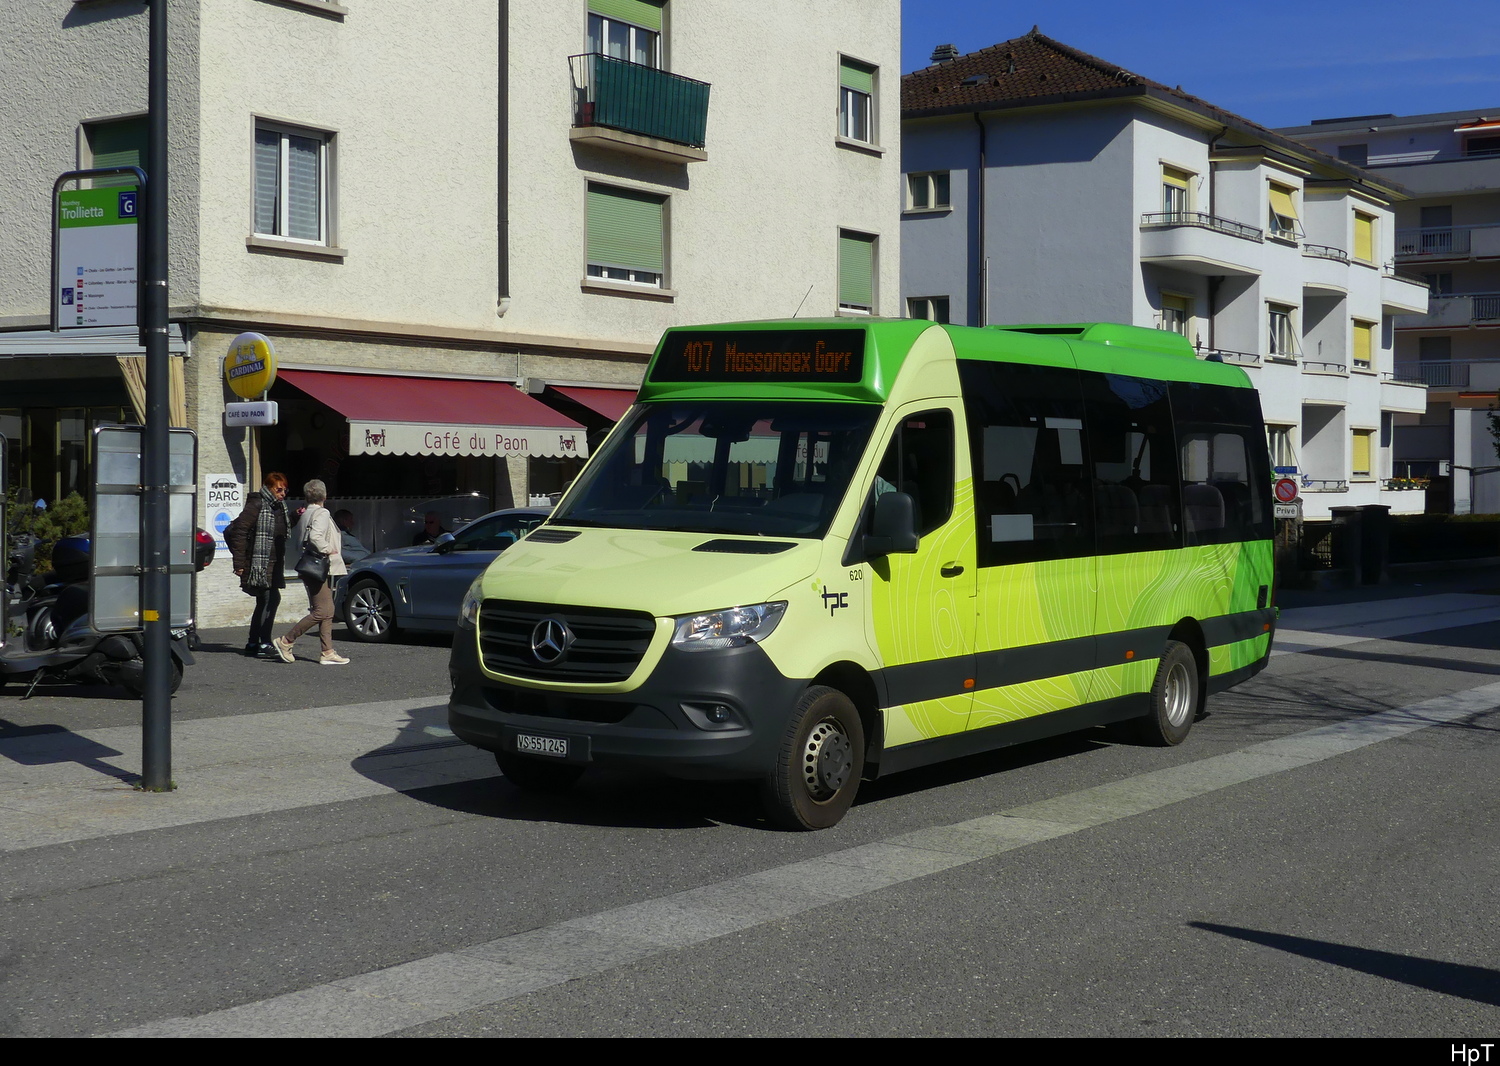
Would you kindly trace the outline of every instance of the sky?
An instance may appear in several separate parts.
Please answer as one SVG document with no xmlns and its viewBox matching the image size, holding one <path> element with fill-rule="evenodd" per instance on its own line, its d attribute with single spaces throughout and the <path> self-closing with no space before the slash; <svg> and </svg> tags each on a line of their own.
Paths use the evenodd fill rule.
<svg viewBox="0 0 1500 1066">
<path fill-rule="evenodd" d="M 926 67 L 935 45 L 952 42 L 964 54 L 1028 33 L 1035 24 L 1044 35 L 1150 79 L 1176 87 L 1269 128 L 1305 125 L 1318 118 L 1391 113 L 1401 115 L 1461 111 L 1500 115 L 1500 0 L 1262 0 L 1258 3 L 1214 1 L 1196 4 L 1141 0 L 902 0 L 903 73 Z"/>
</svg>

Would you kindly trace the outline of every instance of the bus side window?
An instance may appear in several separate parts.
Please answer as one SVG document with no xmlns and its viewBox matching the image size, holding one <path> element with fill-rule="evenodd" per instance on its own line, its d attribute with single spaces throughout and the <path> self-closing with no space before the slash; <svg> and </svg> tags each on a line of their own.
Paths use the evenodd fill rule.
<svg viewBox="0 0 1500 1066">
<path fill-rule="evenodd" d="M 1258 397 L 1254 390 L 1178 382 L 1171 386 L 1173 412 L 1178 425 L 1185 531 L 1187 544 L 1229 543 L 1271 536 L 1267 500 L 1270 473 L 1264 436 L 1261 431 Z"/>
<path fill-rule="evenodd" d="M 1035 560 L 1090 556 L 1095 552 L 1093 481 L 1089 476 L 1084 405 L 1078 371 L 1066 368 L 960 360 L 960 377 L 969 423 L 973 465 L 979 565 L 988 566 Z"/>
</svg>

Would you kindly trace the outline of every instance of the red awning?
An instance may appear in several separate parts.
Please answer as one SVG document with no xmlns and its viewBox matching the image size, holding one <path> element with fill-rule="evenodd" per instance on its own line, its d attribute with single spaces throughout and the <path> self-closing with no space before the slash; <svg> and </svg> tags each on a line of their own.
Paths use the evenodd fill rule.
<svg viewBox="0 0 1500 1066">
<path fill-rule="evenodd" d="M 289 370 L 281 370 L 277 377 L 344 415 L 350 424 L 350 454 L 408 454 L 586 456 L 584 427 L 504 382 Z"/>
<path fill-rule="evenodd" d="M 636 399 L 636 390 L 553 385 L 552 388 L 569 399 L 599 414 L 612 422 L 618 422 Z"/>
</svg>

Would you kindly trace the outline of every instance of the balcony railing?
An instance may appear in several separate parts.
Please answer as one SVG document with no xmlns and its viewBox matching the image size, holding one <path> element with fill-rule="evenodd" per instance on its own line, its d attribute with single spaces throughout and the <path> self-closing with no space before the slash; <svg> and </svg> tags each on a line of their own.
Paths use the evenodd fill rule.
<svg viewBox="0 0 1500 1066">
<path fill-rule="evenodd" d="M 1302 480 L 1302 488 L 1308 492 L 1347 492 L 1349 487 L 1348 481 L 1344 479 L 1321 479 L 1304 476 Z"/>
<path fill-rule="evenodd" d="M 1200 349 L 1198 354 L 1205 360 L 1240 365 L 1260 365 L 1261 357 L 1259 353 L 1243 352 L 1219 349 Z"/>
<path fill-rule="evenodd" d="M 1208 229 L 1260 243 L 1264 240 L 1264 230 L 1235 221 L 1199 212 L 1181 211 L 1145 213 L 1140 224 L 1144 227 L 1163 227 L 1188 226 Z"/>
<path fill-rule="evenodd" d="M 574 91 L 574 127 L 604 127 L 697 148 L 704 148 L 710 85 L 651 67 L 613 58 L 597 52 L 569 57 Z"/>
<path fill-rule="evenodd" d="M 1301 362 L 1304 373 L 1347 374 L 1349 369 L 1346 364 L 1328 361 L 1321 361 L 1309 360 L 1304 358 Z"/>
<path fill-rule="evenodd" d="M 1476 359 L 1472 360 L 1429 360 L 1399 363 L 1394 367 L 1395 377 L 1437 388 L 1472 388 L 1489 392 L 1500 388 L 1500 359 Z"/>
<path fill-rule="evenodd" d="M 1429 280 L 1424 274 L 1388 266 L 1384 273 L 1388 277 L 1423 286 L 1429 286 Z"/>
<path fill-rule="evenodd" d="M 1302 255 L 1327 259 L 1346 264 L 1350 261 L 1347 251 L 1333 247 L 1317 244 L 1303 243 L 1302 248 Z"/>
<path fill-rule="evenodd" d="M 1407 260 L 1459 258 L 1468 257 L 1490 257 L 1500 253 L 1500 225 L 1492 223 L 1467 226 L 1428 227 L 1396 230 L 1396 255 Z"/>
<path fill-rule="evenodd" d="M 1401 364 L 1396 366 L 1394 372 L 1383 372 L 1380 376 L 1381 380 L 1399 385 L 1407 385 L 1424 386 L 1428 384 L 1423 378 L 1417 364 Z"/>
</svg>

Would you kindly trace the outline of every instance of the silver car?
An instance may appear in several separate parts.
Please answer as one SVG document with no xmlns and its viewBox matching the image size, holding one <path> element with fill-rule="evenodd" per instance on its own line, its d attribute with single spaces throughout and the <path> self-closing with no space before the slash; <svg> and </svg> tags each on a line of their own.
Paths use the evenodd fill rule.
<svg viewBox="0 0 1500 1066">
<path fill-rule="evenodd" d="M 387 550 L 367 557 L 352 565 L 336 589 L 336 615 L 344 620 L 351 634 L 363 642 L 387 642 L 399 628 L 429 631 L 453 631 L 461 601 L 473 580 L 504 550 L 542 522 L 550 512 L 543 508 L 514 508 L 493 512 L 473 521 L 455 533 L 443 533 L 433 544 Z"/>
</svg>

